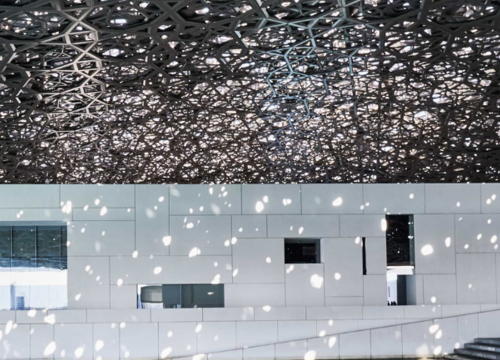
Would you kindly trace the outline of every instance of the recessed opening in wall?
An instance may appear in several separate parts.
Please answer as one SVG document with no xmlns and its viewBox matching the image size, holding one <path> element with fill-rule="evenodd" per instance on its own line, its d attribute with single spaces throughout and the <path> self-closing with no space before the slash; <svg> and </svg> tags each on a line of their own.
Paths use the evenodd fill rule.
<svg viewBox="0 0 500 360">
<path fill-rule="evenodd" d="M 387 268 L 387 297 L 388 305 L 416 305 L 416 278 L 414 274 L 415 259 L 414 254 L 414 224 L 413 215 L 386 215 L 386 221 L 387 225 L 386 236 Z"/>
<path fill-rule="evenodd" d="M 38 225 L 24 224 L 12 226 L 0 225 L 0 310 L 54 309 L 64 309 L 68 306 L 67 291 L 67 225 Z"/>
<path fill-rule="evenodd" d="M 387 265 L 389 268 L 403 266 L 415 266 L 414 258 L 415 260 L 414 251 L 414 224 L 413 215 L 386 215 L 387 228 L 386 233 Z"/>
<path fill-rule="evenodd" d="M 169 284 L 167 285 L 138 285 L 138 308 L 224 308 L 224 284 Z"/>
<path fill-rule="evenodd" d="M 320 263 L 320 239 L 285 239 L 285 264 L 310 263 Z"/>
</svg>

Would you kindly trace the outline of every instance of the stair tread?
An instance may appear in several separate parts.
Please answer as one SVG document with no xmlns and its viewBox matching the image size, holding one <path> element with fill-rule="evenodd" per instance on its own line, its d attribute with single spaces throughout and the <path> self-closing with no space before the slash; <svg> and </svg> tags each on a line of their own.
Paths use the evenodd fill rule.
<svg viewBox="0 0 500 360">
<path fill-rule="evenodd" d="M 475 357 L 459 354 L 449 354 L 447 355 L 443 355 L 444 360 L 445 359 L 452 360 L 477 360 L 477 358 Z"/>
<path fill-rule="evenodd" d="M 474 349 L 487 351 L 496 353 L 500 353 L 500 345 L 489 344 L 481 343 L 466 343 L 464 345 L 466 349 Z"/>
<path fill-rule="evenodd" d="M 455 350 L 455 353 L 458 354 L 468 355 L 474 357 L 479 358 L 496 359 L 500 359 L 500 354 L 498 353 L 483 350 L 469 349 L 460 348 Z"/>
</svg>

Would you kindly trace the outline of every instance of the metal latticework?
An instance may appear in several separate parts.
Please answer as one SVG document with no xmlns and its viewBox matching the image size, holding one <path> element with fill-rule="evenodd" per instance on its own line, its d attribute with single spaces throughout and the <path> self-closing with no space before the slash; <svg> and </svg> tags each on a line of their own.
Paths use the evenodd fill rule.
<svg viewBox="0 0 500 360">
<path fill-rule="evenodd" d="M 119 182 L 239 183 L 270 182 L 462 182 L 499 181 L 500 149 L 499 103 L 500 2 L 495 0 L 262 0 L 0 0 L 0 181 L 24 183 Z"/>
</svg>

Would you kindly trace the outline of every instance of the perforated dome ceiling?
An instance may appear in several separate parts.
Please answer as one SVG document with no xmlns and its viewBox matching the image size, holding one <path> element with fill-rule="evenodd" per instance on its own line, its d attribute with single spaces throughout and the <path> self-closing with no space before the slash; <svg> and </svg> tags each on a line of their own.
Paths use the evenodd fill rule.
<svg viewBox="0 0 500 360">
<path fill-rule="evenodd" d="M 499 1 L 323 0 L 256 1 L 80 0 L 0 0 L 0 81 L 1 155 L 0 180 L 4 182 L 104 182 L 178 182 L 182 183 L 301 182 L 385 182 L 498 181 L 500 160 L 499 90 L 500 22 Z"/>
</svg>

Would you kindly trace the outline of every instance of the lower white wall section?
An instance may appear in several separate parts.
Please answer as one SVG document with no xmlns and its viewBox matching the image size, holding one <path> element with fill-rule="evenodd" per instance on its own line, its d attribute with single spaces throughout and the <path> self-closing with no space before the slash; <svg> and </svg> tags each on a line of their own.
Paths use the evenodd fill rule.
<svg viewBox="0 0 500 360">
<path fill-rule="evenodd" d="M 254 360 L 276 359 L 395 358 L 438 357 L 448 353 L 477 337 L 500 337 L 500 310 L 498 305 L 449 305 L 445 306 L 357 307 L 327 307 L 203 309 L 101 310 L 19 311 L 0 311 L 0 359 L 34 358 L 39 359 L 159 359 L 188 358 L 193 360 L 214 359 Z"/>
</svg>

